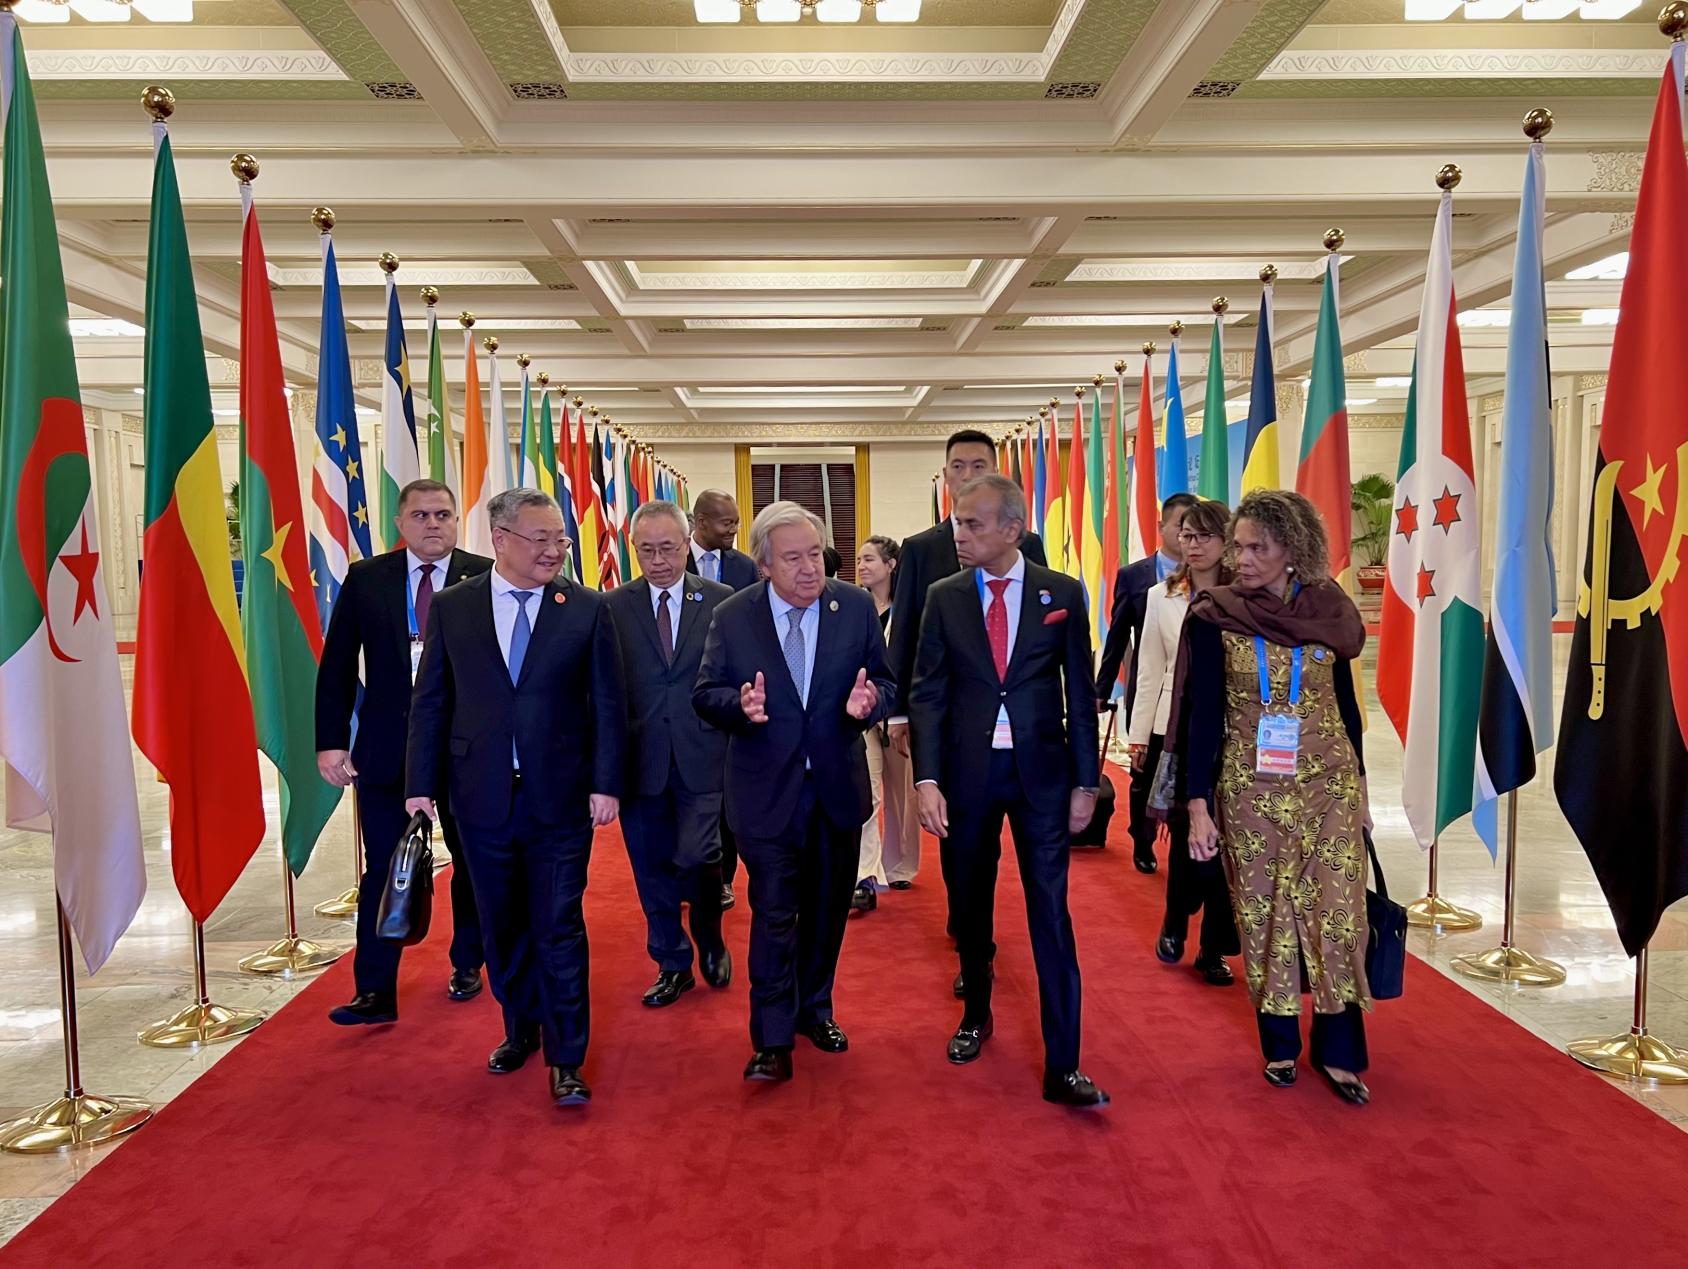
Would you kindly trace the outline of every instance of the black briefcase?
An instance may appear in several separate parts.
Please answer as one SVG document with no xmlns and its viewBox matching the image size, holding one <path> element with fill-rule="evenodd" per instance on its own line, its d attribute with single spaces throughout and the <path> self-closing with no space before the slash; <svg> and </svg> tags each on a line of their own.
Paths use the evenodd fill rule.
<svg viewBox="0 0 1688 1269">
<path fill-rule="evenodd" d="M 413 816 L 393 857 L 379 906 L 376 931 L 379 938 L 407 946 L 418 944 L 425 938 L 430 927 L 433 895 L 433 854 L 431 848 L 432 822 L 419 812 Z"/>
<path fill-rule="evenodd" d="M 1375 889 L 1367 889 L 1366 900 L 1369 932 L 1366 959 L 1366 972 L 1371 994 L 1374 999 L 1394 999 L 1403 995 L 1406 952 L 1407 913 L 1403 906 L 1390 899 L 1370 831 L 1361 829 L 1371 862 Z"/>
<path fill-rule="evenodd" d="M 1094 813 L 1088 825 L 1079 833 L 1070 835 L 1069 843 L 1070 849 L 1102 849 L 1106 846 L 1108 828 L 1115 810 L 1116 791 L 1113 782 L 1104 770 L 1100 776 L 1096 803 Z M 1105 764 L 1107 751 L 1112 738 L 1117 710 L 1111 710 L 1107 729 L 1101 745 L 1101 759 Z"/>
</svg>

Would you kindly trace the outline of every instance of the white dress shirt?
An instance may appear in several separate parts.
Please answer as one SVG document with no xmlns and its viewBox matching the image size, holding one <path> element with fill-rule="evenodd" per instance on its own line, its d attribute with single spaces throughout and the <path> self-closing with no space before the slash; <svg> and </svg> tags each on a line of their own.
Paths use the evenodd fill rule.
<svg viewBox="0 0 1688 1269">
<path fill-rule="evenodd" d="M 671 633 L 677 633 L 680 611 L 680 605 L 684 598 L 684 574 L 667 588 L 660 589 L 654 586 L 650 586 L 650 598 L 653 610 L 653 616 L 660 619 L 661 598 L 665 593 L 668 597 L 668 604 L 671 627 Z"/>
<path fill-rule="evenodd" d="M 819 621 L 819 599 L 806 608 L 798 625 L 803 637 L 805 647 L 804 666 L 804 681 L 797 686 L 806 709 L 813 677 Z M 769 584 L 768 593 L 777 640 L 783 649 L 790 624 L 785 614 L 794 610 L 796 606 L 785 601 Z"/>
<path fill-rule="evenodd" d="M 514 597 L 519 588 L 507 580 L 495 567 L 491 572 L 491 586 L 494 623 L 499 646 L 507 667 L 509 663 L 511 643 L 518 612 L 522 607 Z M 531 630 L 536 627 L 544 591 L 543 587 L 523 592 L 534 596 L 524 605 Z"/>
<path fill-rule="evenodd" d="M 430 564 L 417 556 L 406 547 L 407 563 L 408 567 L 407 582 L 410 598 L 410 611 L 414 611 L 415 597 L 420 584 L 423 570 L 429 568 Z M 450 558 L 449 555 L 432 563 L 433 573 L 432 577 L 435 594 L 445 586 Z M 425 632 L 419 629 L 412 632 L 413 637 L 420 638 Z"/>
<path fill-rule="evenodd" d="M 1004 576 L 1011 583 L 1003 590 L 1003 601 L 1007 615 L 1007 660 L 1011 662 L 1016 643 L 1024 592 L 1025 561 L 1023 555 L 1017 552 L 1014 563 Z M 988 582 L 993 579 L 982 569 L 975 569 L 975 583 L 982 594 L 982 610 L 986 618 L 988 639 L 988 616 L 994 597 Z M 999 708 L 997 724 L 999 736 L 1005 734 L 1009 719 L 1005 702 Z M 1012 746 L 998 742 L 993 742 L 993 747 L 1007 748 Z"/>
</svg>

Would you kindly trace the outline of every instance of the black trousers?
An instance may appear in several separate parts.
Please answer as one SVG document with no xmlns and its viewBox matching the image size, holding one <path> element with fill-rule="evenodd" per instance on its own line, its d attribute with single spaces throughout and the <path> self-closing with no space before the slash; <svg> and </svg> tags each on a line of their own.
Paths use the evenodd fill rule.
<svg viewBox="0 0 1688 1269">
<path fill-rule="evenodd" d="M 1203 952 L 1223 956 L 1240 955 L 1241 949 L 1231 904 L 1230 890 L 1220 855 L 1202 862 L 1191 858 L 1188 846 L 1188 817 L 1181 805 L 1172 810 L 1167 819 L 1170 840 L 1165 913 L 1163 919 L 1163 933 L 1184 940 L 1188 933 L 1189 917 L 1201 911 L 1200 947 Z M 1149 766 L 1158 763 L 1164 737 L 1153 735 L 1149 747 Z"/>
<path fill-rule="evenodd" d="M 1130 818 L 1129 831 L 1136 857 L 1146 859 L 1155 858 L 1154 847 L 1159 823 L 1149 815 L 1148 802 L 1155 774 L 1163 748 L 1164 737 L 1152 734 L 1144 762 L 1132 765 L 1129 784 L 1128 799 Z"/>
<path fill-rule="evenodd" d="M 833 984 L 855 883 L 859 852 L 860 825 L 842 828 L 832 822 L 818 804 L 816 785 L 820 772 L 807 773 L 798 808 L 785 834 L 772 840 L 740 835 L 738 845 L 748 873 L 751 920 L 749 957 L 751 1042 L 757 1050 L 790 1049 L 798 1030 L 833 1018 Z"/>
<path fill-rule="evenodd" d="M 727 824 L 724 813 L 719 822 L 720 852 L 720 866 L 723 883 L 729 885 L 734 883 L 738 872 L 739 856 L 736 839 Z"/>
<path fill-rule="evenodd" d="M 359 887 L 354 964 L 355 989 L 359 993 L 395 994 L 402 946 L 378 938 L 375 932 L 380 902 L 390 871 L 392 857 L 409 822 L 401 787 L 366 786 L 360 782 L 355 791 L 363 831 L 365 864 Z M 454 862 L 450 883 L 453 930 L 449 956 L 454 969 L 471 972 L 480 970 L 484 957 L 480 924 L 470 872 L 464 863 L 457 824 L 442 805 L 440 828 L 446 850 Z"/>
<path fill-rule="evenodd" d="M 506 1036 L 523 1039 L 540 1032 L 547 1065 L 577 1067 L 584 1063 L 589 1032 L 588 945 L 583 906 L 593 831 L 584 806 L 578 822 L 565 826 L 544 825 L 531 817 L 522 780 L 517 776 L 510 818 L 502 825 L 461 824 L 465 852 L 474 881 L 484 934 L 489 983 L 503 1010 Z"/>
<path fill-rule="evenodd" d="M 1050 1072 L 1076 1071 L 1079 1062 L 1081 986 L 1074 933 L 1067 902 L 1069 858 L 1066 799 L 1058 811 L 1041 809 L 1026 796 L 1013 750 L 993 750 L 988 788 L 957 790 L 949 801 L 952 891 L 962 972 L 965 978 L 964 1024 L 981 1024 L 990 1015 L 992 991 L 989 963 L 994 955 L 994 903 L 1004 817 L 1011 829 L 1026 901 L 1028 923 L 1039 988 L 1042 1033 Z"/>
<path fill-rule="evenodd" d="M 1313 1013 L 1311 1062 L 1316 1066 L 1361 1073 L 1367 1069 L 1368 1059 L 1364 1030 L 1364 1012 L 1359 1005 L 1350 1003 L 1340 1014 Z M 1302 1051 L 1299 1017 L 1262 1014 L 1257 1019 L 1263 1052 L 1267 1062 L 1296 1060 Z"/>
<path fill-rule="evenodd" d="M 695 793 L 685 789 L 671 764 L 667 789 L 653 796 L 628 798 L 621 806 L 621 818 L 632 871 L 647 924 L 647 951 L 662 971 L 688 971 L 693 965 L 693 940 L 700 952 L 721 950 L 721 873 L 720 856 L 721 792 Z M 689 905 L 691 939 L 682 925 L 681 903 Z"/>
</svg>

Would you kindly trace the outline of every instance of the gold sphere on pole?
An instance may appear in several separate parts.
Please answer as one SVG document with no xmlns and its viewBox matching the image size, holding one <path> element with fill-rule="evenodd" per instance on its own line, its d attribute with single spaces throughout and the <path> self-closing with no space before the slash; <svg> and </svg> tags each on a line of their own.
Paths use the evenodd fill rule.
<svg viewBox="0 0 1688 1269">
<path fill-rule="evenodd" d="M 397 256 L 390 252 L 383 252 L 378 260 L 379 267 L 390 276 L 396 273 L 400 266 L 400 262 Z"/>
<path fill-rule="evenodd" d="M 1657 21 L 1660 32 L 1674 41 L 1683 39 L 1688 30 L 1688 3 L 1676 2 L 1667 4 L 1661 9 Z"/>
<path fill-rule="evenodd" d="M 579 395 L 575 395 L 572 400 L 572 403 L 577 410 L 581 409 L 584 405 L 583 397 Z"/>
<path fill-rule="evenodd" d="M 1122 375 L 1127 367 L 1124 358 L 1116 360 L 1114 364 L 1114 368 L 1116 375 Z"/>
<path fill-rule="evenodd" d="M 420 294 L 426 305 L 430 308 L 438 304 L 440 296 L 439 288 L 429 285 L 421 288 Z"/>
<path fill-rule="evenodd" d="M 1540 107 L 1528 111 L 1523 120 L 1522 127 L 1526 137 L 1533 142 L 1542 140 L 1554 127 L 1554 117 L 1550 108 Z M 1682 5 L 1683 10 L 1688 11 L 1688 5 Z"/>
<path fill-rule="evenodd" d="M 1049 400 L 1049 406 L 1052 412 L 1058 409 L 1060 404 L 1059 398 L 1052 396 Z"/>
<path fill-rule="evenodd" d="M 1323 244 L 1328 251 L 1334 252 L 1339 250 L 1344 243 L 1346 237 L 1345 232 L 1340 228 L 1334 227 L 1326 230 L 1322 237 Z"/>
<path fill-rule="evenodd" d="M 596 419 L 597 419 L 600 414 L 599 407 L 595 406 L 588 407 L 588 413 Z"/>
<path fill-rule="evenodd" d="M 1259 280 L 1264 284 L 1268 285 L 1273 284 L 1279 275 L 1278 266 L 1268 263 L 1259 270 Z"/>
<path fill-rule="evenodd" d="M 1104 374 L 1098 373 L 1093 376 L 1092 384 L 1099 390 L 1104 380 Z M 1121 363 L 1121 368 L 1123 367 L 1123 363 Z"/>
<path fill-rule="evenodd" d="M 1217 296 L 1211 303 L 1211 309 L 1216 317 L 1221 317 L 1228 311 L 1229 305 L 1228 297 L 1224 296 Z"/>
<path fill-rule="evenodd" d="M 541 371 L 536 375 L 536 380 L 542 391 L 548 387 L 550 380 L 548 372 Z"/>
<path fill-rule="evenodd" d="M 1184 323 L 1180 320 L 1174 320 L 1169 327 L 1169 334 L 1174 341 L 1180 336 L 1184 327 Z"/>
<path fill-rule="evenodd" d="M 519 353 L 515 359 L 518 366 L 522 369 L 528 368 L 531 363 L 531 357 L 525 353 Z"/>
<path fill-rule="evenodd" d="M 1155 354 L 1157 350 L 1157 344 L 1153 341 L 1145 341 L 1141 346 L 1142 353 L 1146 356 L 1151 356 Z"/>
<path fill-rule="evenodd" d="M 477 320 L 475 314 L 466 310 L 459 313 L 459 319 L 460 325 L 466 329 L 471 329 L 475 325 Z"/>
<path fill-rule="evenodd" d="M 1074 393 L 1075 397 L 1081 401 L 1087 390 L 1086 385 L 1075 385 Z"/>
<path fill-rule="evenodd" d="M 489 353 L 495 353 L 500 346 L 500 342 L 497 336 L 490 335 L 483 338 L 483 345 Z"/>
<path fill-rule="evenodd" d="M 326 234 L 334 228 L 336 221 L 335 213 L 330 207 L 320 206 L 313 209 L 311 216 L 312 223 L 320 232 Z"/>
<path fill-rule="evenodd" d="M 1037 412 L 1040 420 L 1047 420 L 1049 413 L 1049 408 L 1046 406 L 1041 406 Z"/>
<path fill-rule="evenodd" d="M 1463 176 L 1462 169 L 1456 164 L 1450 163 L 1442 166 L 1436 174 L 1435 181 L 1439 189 L 1449 192 L 1458 186 Z"/>
<path fill-rule="evenodd" d="M 176 102 L 173 93 L 166 87 L 159 85 L 149 85 L 143 91 L 141 98 L 143 107 L 155 122 L 164 122 L 172 116 L 175 110 Z"/>
<path fill-rule="evenodd" d="M 230 166 L 232 172 L 240 183 L 244 185 L 252 183 L 260 173 L 260 166 L 254 155 L 244 152 L 239 152 L 231 157 Z"/>
<path fill-rule="evenodd" d="M 565 384 L 559 386 L 557 390 L 559 394 L 559 397 L 563 399 L 565 404 L 568 396 L 569 387 Z"/>
</svg>

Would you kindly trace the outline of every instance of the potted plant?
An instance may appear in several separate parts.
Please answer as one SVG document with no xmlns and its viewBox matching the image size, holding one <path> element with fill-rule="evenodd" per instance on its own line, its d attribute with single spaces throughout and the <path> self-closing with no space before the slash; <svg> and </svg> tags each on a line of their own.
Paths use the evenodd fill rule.
<svg viewBox="0 0 1688 1269">
<path fill-rule="evenodd" d="M 1361 589 L 1377 591 L 1384 587 L 1386 574 L 1385 563 L 1388 553 L 1394 506 L 1395 482 L 1381 473 L 1368 473 L 1352 483 L 1351 502 L 1357 521 L 1353 545 L 1363 562 L 1357 571 Z"/>
</svg>

